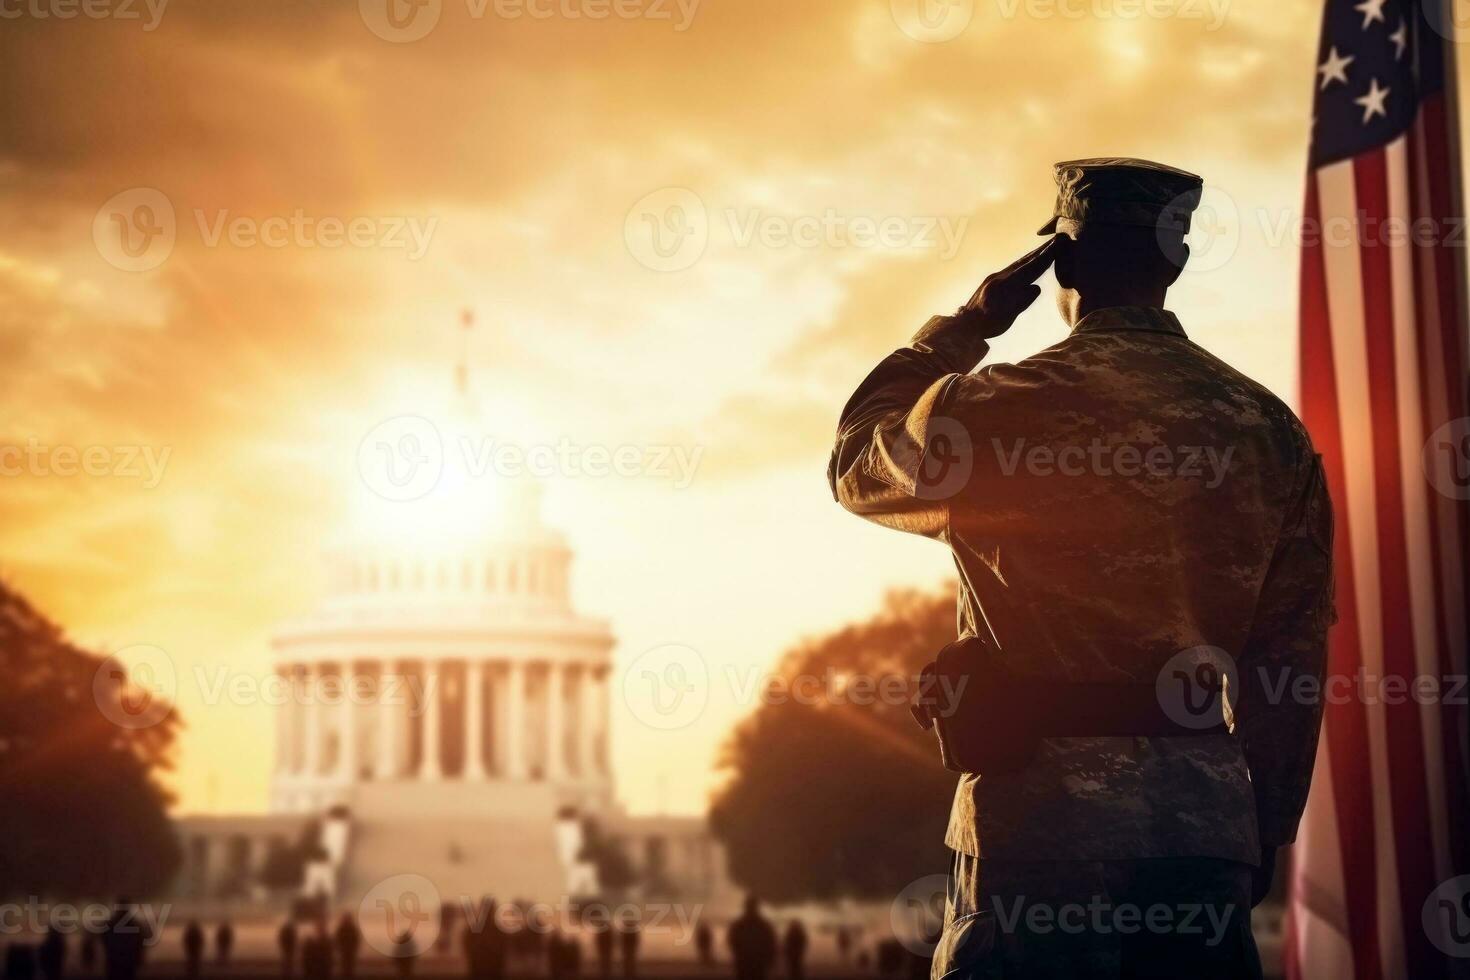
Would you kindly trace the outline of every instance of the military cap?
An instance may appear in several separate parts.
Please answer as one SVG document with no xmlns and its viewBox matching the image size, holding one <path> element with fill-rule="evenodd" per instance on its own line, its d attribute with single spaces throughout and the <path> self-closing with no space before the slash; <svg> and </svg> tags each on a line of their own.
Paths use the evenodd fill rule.
<svg viewBox="0 0 1470 980">
<path fill-rule="evenodd" d="M 1073 234 L 1081 224 L 1086 223 L 1155 227 L 1184 235 L 1189 231 L 1191 215 L 1201 201 L 1203 178 L 1191 173 L 1147 160 L 1131 158 L 1094 158 L 1060 162 L 1054 167 L 1058 193 L 1053 219 L 1038 231 L 1043 235 L 1058 233 Z"/>
</svg>

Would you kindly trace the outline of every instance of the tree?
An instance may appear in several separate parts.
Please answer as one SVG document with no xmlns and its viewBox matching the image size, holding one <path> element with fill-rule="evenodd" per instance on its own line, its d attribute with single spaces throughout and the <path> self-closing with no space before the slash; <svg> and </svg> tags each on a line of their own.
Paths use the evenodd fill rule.
<svg viewBox="0 0 1470 980">
<path fill-rule="evenodd" d="M 174 709 L 133 684 L 121 663 L 80 649 L 15 591 L 0 582 L 0 765 L 0 898 L 32 895 L 80 898 L 108 898 L 119 894 L 148 895 L 167 885 L 177 871 L 181 853 L 166 809 L 171 799 L 158 777 L 168 767 L 178 720 Z M 128 724 L 145 702 L 150 705 L 142 724 Z"/>
<path fill-rule="evenodd" d="M 722 751 L 719 767 L 727 778 L 712 804 L 711 825 L 725 845 L 734 879 L 770 901 L 844 898 L 888 898 L 918 876 L 945 869 L 943 836 L 956 777 L 940 765 L 933 735 L 918 728 L 907 705 L 920 669 L 955 635 L 954 598 L 908 590 L 889 594 L 879 615 L 796 647 L 784 656 L 757 710 L 738 726 Z"/>
</svg>

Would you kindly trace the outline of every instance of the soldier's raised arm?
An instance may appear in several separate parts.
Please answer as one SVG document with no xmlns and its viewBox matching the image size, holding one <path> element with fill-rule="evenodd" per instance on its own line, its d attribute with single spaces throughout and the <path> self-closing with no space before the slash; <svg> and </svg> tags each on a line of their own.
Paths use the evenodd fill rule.
<svg viewBox="0 0 1470 980">
<path fill-rule="evenodd" d="M 961 471 L 949 454 L 958 451 L 959 440 L 945 430 L 946 420 L 936 413 L 948 385 L 974 368 L 989 350 L 989 340 L 1005 332 L 1041 292 L 1034 283 L 1054 261 L 1057 240 L 1051 237 L 1044 244 L 988 278 L 954 316 L 933 316 L 915 336 L 910 346 L 890 354 L 865 379 L 846 404 L 841 415 L 828 475 L 835 499 L 849 511 L 889 527 L 929 536 L 942 535 L 948 518 L 946 501 L 956 490 L 950 478 Z"/>
<path fill-rule="evenodd" d="M 1293 842 L 1307 799 L 1323 712 L 1321 682 L 1325 670 L 1327 630 L 1335 620 L 1332 560 L 1333 512 L 1320 461 L 1302 432 L 1300 458 L 1293 494 L 1260 595 L 1249 639 L 1238 667 L 1241 691 L 1235 719 L 1253 787 L 1264 860 L 1269 860 L 1276 848 Z M 1299 684 L 1301 677 L 1313 677 L 1313 683 Z"/>
</svg>

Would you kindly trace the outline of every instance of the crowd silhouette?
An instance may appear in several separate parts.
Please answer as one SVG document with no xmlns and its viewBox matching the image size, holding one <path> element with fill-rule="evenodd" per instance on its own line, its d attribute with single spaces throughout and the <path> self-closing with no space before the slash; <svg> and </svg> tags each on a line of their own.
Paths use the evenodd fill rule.
<svg viewBox="0 0 1470 980">
<path fill-rule="evenodd" d="M 620 915 L 544 927 L 531 926 L 520 901 L 504 907 L 485 897 L 472 915 L 444 914 L 433 947 L 424 947 L 411 930 L 397 932 L 389 940 L 390 973 L 409 980 L 422 954 L 437 953 L 434 976 L 443 976 L 457 956 L 467 980 L 504 980 L 508 977 L 548 977 L 552 980 L 583 980 L 585 942 L 590 939 L 595 980 L 641 980 L 642 970 L 643 921 L 630 905 Z M 354 914 L 343 912 L 333 925 L 322 910 L 313 915 L 286 917 L 274 934 L 280 980 L 357 980 L 363 935 Z M 758 899 L 750 895 L 741 914 L 727 925 L 725 943 L 735 980 L 806 980 L 807 927 L 799 918 L 789 918 L 781 930 L 762 913 Z M 76 976 L 120 980 L 138 980 L 157 937 L 133 904 L 120 899 L 103 929 L 81 932 Z M 195 918 L 184 922 L 177 947 L 185 980 L 232 977 L 251 970 L 234 969 L 236 926 L 227 917 L 209 926 Z M 49 926 L 38 942 L 8 942 L 3 960 L 4 980 L 67 980 L 68 934 Z M 716 975 L 722 966 L 715 928 L 701 916 L 691 935 L 697 969 Z M 846 964 L 852 952 L 853 934 L 844 925 L 833 934 L 839 959 Z M 166 949 L 160 959 L 172 961 Z"/>
</svg>

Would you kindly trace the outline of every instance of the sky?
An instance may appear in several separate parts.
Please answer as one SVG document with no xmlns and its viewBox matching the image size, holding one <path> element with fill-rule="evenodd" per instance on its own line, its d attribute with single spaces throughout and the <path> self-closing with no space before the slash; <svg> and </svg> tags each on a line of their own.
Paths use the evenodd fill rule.
<svg viewBox="0 0 1470 980">
<path fill-rule="evenodd" d="M 702 811 L 722 739 L 754 705 L 748 683 L 796 642 L 871 614 L 891 587 L 941 587 L 952 569 L 943 548 L 859 522 L 832 503 L 824 473 L 837 411 L 866 371 L 934 313 L 953 310 L 987 274 L 1031 247 L 1053 204 L 1052 162 L 1085 156 L 1140 155 L 1197 172 L 1208 182 L 1194 260 L 1169 302 L 1195 340 L 1294 401 L 1296 254 L 1320 4 L 1295 0 L 538 0 L 152 0 L 0 0 L 0 447 L 0 574 L 88 646 L 170 671 L 184 721 L 173 782 L 181 812 L 263 810 L 271 762 L 272 708 L 257 698 L 219 696 L 219 676 L 266 677 L 273 628 L 318 601 L 324 551 L 352 529 L 353 501 L 365 492 L 357 449 L 385 421 L 439 410 L 463 344 L 491 439 L 519 447 L 564 447 L 545 494 L 548 517 L 573 543 L 575 602 L 614 628 L 613 751 L 620 797 L 634 813 Z M 710 682 L 676 729 L 657 716 L 628 669 L 670 644 L 693 651 Z M 992 359 L 1016 360 L 1065 336 L 1046 281 L 1042 298 L 995 347 Z M 634 465 L 600 476 L 595 453 L 623 448 Z"/>
</svg>

